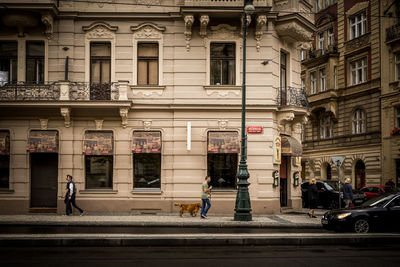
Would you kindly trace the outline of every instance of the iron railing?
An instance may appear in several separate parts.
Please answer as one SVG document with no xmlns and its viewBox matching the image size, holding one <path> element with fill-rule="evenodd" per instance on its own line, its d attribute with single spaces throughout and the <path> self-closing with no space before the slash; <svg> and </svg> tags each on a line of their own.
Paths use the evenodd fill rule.
<svg viewBox="0 0 400 267">
<path fill-rule="evenodd" d="M 394 25 L 386 29 L 386 42 L 390 42 L 392 41 L 400 38 L 400 24 L 396 24 L 398 25 Z"/>
<path fill-rule="evenodd" d="M 58 100 L 60 97 L 60 90 L 59 86 L 55 83 L 43 84 L 38 84 L 22 82 L 16 83 L 8 83 L 0 87 L 0 100 L 22 100 L 27 101 L 50 100 Z"/>
<path fill-rule="evenodd" d="M 70 92 L 69 99 L 75 101 L 84 100 L 99 101 L 114 100 L 118 100 L 119 96 L 118 83 L 95 83 L 75 82 L 71 82 L 70 85 Z"/>
<path fill-rule="evenodd" d="M 288 87 L 281 87 L 278 89 L 278 93 L 277 102 L 279 106 L 294 106 L 307 108 L 310 106 L 309 105 L 306 94 L 304 90 L 305 89 L 286 86 Z"/>
<path fill-rule="evenodd" d="M 244 0 L 185 0 L 184 3 L 185 6 L 191 6 L 210 7 L 243 7 L 244 3 Z M 257 7 L 261 7 L 272 6 L 272 1 L 270 0 L 253 0 L 253 5 Z"/>
</svg>

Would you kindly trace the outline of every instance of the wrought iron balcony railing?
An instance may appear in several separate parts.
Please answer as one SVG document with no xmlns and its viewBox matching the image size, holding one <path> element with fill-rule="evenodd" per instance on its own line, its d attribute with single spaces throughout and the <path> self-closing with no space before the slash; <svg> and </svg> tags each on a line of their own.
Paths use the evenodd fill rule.
<svg viewBox="0 0 400 267">
<path fill-rule="evenodd" d="M 26 101 L 49 100 L 58 100 L 60 97 L 60 90 L 59 86 L 55 83 L 45 84 L 37 84 L 31 83 L 19 82 L 17 83 L 8 83 L 0 87 L 0 100 L 22 100 Z"/>
<path fill-rule="evenodd" d="M 394 25 L 386 29 L 386 41 L 387 43 L 396 40 L 400 39 L 400 24 L 396 24 L 398 25 Z"/>
<path fill-rule="evenodd" d="M 310 106 L 309 105 L 305 91 L 301 88 L 297 88 L 288 86 L 288 87 L 279 87 L 277 102 L 279 106 L 294 106 L 307 108 Z"/>
<path fill-rule="evenodd" d="M 244 0 L 185 0 L 184 2 L 185 6 L 208 7 L 243 7 L 244 3 Z M 272 6 L 272 1 L 270 0 L 254 0 L 253 4 L 257 7 L 258 6 L 263 7 Z"/>
<path fill-rule="evenodd" d="M 75 82 L 70 84 L 70 88 L 69 95 L 70 100 L 86 100 L 99 101 L 114 100 L 118 100 L 119 96 L 118 83 L 91 83 L 79 82 Z"/>
</svg>

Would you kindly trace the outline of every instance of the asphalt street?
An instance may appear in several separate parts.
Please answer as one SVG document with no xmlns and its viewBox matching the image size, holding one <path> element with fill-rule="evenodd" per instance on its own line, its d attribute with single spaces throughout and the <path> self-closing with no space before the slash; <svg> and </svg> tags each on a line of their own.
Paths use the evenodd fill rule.
<svg viewBox="0 0 400 267">
<path fill-rule="evenodd" d="M 396 244 L 377 246 L 259 246 L 237 247 L 226 246 L 214 247 L 93 247 L 42 247 L 38 248 L 30 247 L 1 248 L 0 252 L 1 266 L 43 266 L 94 266 L 98 267 L 107 266 L 117 267 L 122 266 L 158 266 L 162 267 L 171 266 L 210 267 L 215 266 L 219 267 L 226 266 L 272 266 L 276 267 L 283 266 L 312 266 L 325 267 L 330 266 L 351 267 L 364 266 L 372 267 L 399 266 L 400 260 L 400 245 Z"/>
</svg>

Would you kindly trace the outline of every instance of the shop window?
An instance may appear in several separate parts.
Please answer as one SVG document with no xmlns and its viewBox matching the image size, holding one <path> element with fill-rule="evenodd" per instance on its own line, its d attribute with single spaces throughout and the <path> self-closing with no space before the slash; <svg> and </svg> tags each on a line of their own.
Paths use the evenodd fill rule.
<svg viewBox="0 0 400 267">
<path fill-rule="evenodd" d="M 134 168 L 133 179 L 133 183 L 134 189 L 161 189 L 161 132 L 155 131 L 135 131 L 133 135 L 133 142 L 132 146 L 133 156 L 133 164 Z"/>
<path fill-rule="evenodd" d="M 2 86 L 8 83 L 16 83 L 17 81 L 17 57 L 18 43 L 14 41 L 11 41 L 7 42 L 0 42 L 0 86 Z"/>
<path fill-rule="evenodd" d="M 238 164 L 239 146 L 238 132 L 208 132 L 208 142 L 207 165 L 207 173 L 211 178 L 211 185 L 216 189 L 236 189 L 236 181 Z"/>
<path fill-rule="evenodd" d="M 27 41 L 26 44 L 26 82 L 31 83 L 39 84 L 44 82 L 44 57 L 45 51 L 44 42 L 32 41 Z"/>
<path fill-rule="evenodd" d="M 363 110 L 359 109 L 358 109 L 354 112 L 352 122 L 352 133 L 355 134 L 360 134 L 365 132 L 365 113 Z"/>
<path fill-rule="evenodd" d="M 158 51 L 159 51 L 158 47 L 158 43 L 138 43 L 138 68 L 137 66 L 138 73 L 138 85 L 158 85 Z"/>
<path fill-rule="evenodd" d="M 10 136 L 8 131 L 0 131 L 0 189 L 8 189 L 9 187 L 10 164 L 10 140 L 9 136 Z"/>
<path fill-rule="evenodd" d="M 364 12 L 361 13 L 354 16 L 349 19 L 350 23 L 350 39 L 358 38 L 366 33 L 366 13 Z"/>
<path fill-rule="evenodd" d="M 350 62 L 350 73 L 351 85 L 355 85 L 366 82 L 367 80 L 367 58 L 366 57 Z"/>
<path fill-rule="evenodd" d="M 211 67 L 210 65 L 211 74 L 210 81 L 211 85 L 234 85 L 236 80 L 235 75 L 236 69 L 235 64 L 236 58 L 235 60 L 236 46 L 234 43 L 211 43 L 210 48 L 210 59 Z"/>
<path fill-rule="evenodd" d="M 85 155 L 85 173 L 86 189 L 113 189 L 113 133 L 106 131 L 86 131 L 85 135 L 83 151 Z"/>
</svg>

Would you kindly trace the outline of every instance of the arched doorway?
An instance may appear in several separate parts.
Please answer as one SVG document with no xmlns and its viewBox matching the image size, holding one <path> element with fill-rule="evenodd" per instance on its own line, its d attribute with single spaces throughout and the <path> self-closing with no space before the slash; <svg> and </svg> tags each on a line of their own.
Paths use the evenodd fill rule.
<svg viewBox="0 0 400 267">
<path fill-rule="evenodd" d="M 327 180 L 331 180 L 332 176 L 331 171 L 331 167 L 329 163 L 326 162 L 322 164 L 321 169 L 321 180 L 325 181 Z"/>
<path fill-rule="evenodd" d="M 366 184 L 365 169 L 365 165 L 363 161 L 362 160 L 358 160 L 356 163 L 354 170 L 355 172 L 355 176 L 354 174 L 355 180 L 355 188 L 358 189 L 359 189 L 365 186 Z"/>
</svg>

